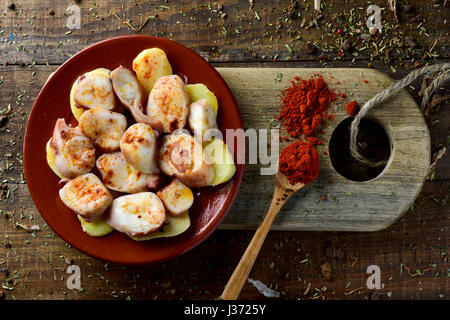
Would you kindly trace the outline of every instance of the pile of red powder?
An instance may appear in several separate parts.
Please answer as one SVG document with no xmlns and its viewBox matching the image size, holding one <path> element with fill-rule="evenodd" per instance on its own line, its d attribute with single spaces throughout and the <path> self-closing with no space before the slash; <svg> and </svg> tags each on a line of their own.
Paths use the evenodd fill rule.
<svg viewBox="0 0 450 320">
<path fill-rule="evenodd" d="M 297 138 L 302 138 L 306 141 L 298 141 L 290 144 L 282 151 L 279 161 L 279 171 L 285 175 L 291 184 L 300 183 L 307 184 L 313 181 L 317 177 L 319 169 L 319 156 L 314 146 L 322 143 L 319 139 L 313 136 L 315 132 L 323 122 L 332 117 L 327 113 L 328 105 L 336 99 L 336 94 L 329 89 L 320 75 L 315 78 L 306 80 L 300 80 L 297 76 L 291 85 L 281 92 L 282 104 L 282 108 L 277 118 L 284 125 L 290 137 Z"/>
<path fill-rule="evenodd" d="M 355 115 L 357 113 L 358 107 L 357 101 L 349 101 L 345 106 L 346 112 L 350 115 Z"/>
<path fill-rule="evenodd" d="M 277 118 L 285 127 L 290 137 L 299 138 L 302 134 L 306 137 L 311 137 L 324 120 L 331 118 L 327 111 L 328 105 L 336 99 L 336 95 L 333 91 L 329 90 L 320 74 L 317 78 L 305 80 L 300 80 L 296 77 L 291 86 L 286 88 L 281 92 L 282 104 L 282 108 Z"/>
<path fill-rule="evenodd" d="M 279 171 L 284 174 L 291 184 L 300 183 L 307 184 L 313 181 L 317 177 L 319 170 L 319 155 L 317 151 L 311 143 L 303 141 L 297 141 L 290 144 L 285 148 L 283 150 L 280 156 L 279 165 Z"/>
</svg>

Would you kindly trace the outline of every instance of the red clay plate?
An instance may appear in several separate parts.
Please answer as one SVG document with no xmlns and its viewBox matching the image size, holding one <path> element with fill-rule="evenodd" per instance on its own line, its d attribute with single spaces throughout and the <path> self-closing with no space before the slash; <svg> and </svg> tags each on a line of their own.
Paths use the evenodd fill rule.
<svg viewBox="0 0 450 320">
<path fill-rule="evenodd" d="M 244 165 L 237 165 L 237 170 L 233 179 L 223 185 L 194 190 L 195 200 L 190 210 L 191 224 L 190 228 L 179 236 L 139 242 L 132 240 L 125 235 L 116 231 L 104 237 L 94 238 L 83 232 L 76 215 L 61 202 L 57 191 L 62 187 L 58 183 L 59 179 L 48 166 L 46 160 L 45 146 L 50 137 L 57 118 L 64 118 L 72 124 L 77 124 L 70 110 L 69 95 L 72 84 L 79 75 L 102 66 L 111 70 L 120 65 L 130 68 L 134 58 L 144 49 L 158 47 L 166 52 L 174 73 L 187 76 L 190 83 L 203 83 L 217 96 L 219 104 L 218 125 L 221 130 L 243 128 L 243 121 L 237 104 L 227 84 L 215 69 L 201 57 L 191 50 L 178 43 L 162 38 L 147 36 L 123 36 L 102 41 L 86 48 L 61 65 L 40 91 L 28 119 L 23 148 L 25 174 L 29 190 L 37 208 L 50 227 L 62 238 L 77 249 L 91 256 L 107 261 L 124 264 L 147 264 L 165 261 L 177 257 L 198 245 L 210 235 L 227 215 L 236 197 L 243 175 Z M 235 147 L 234 156 L 239 151 Z"/>
</svg>

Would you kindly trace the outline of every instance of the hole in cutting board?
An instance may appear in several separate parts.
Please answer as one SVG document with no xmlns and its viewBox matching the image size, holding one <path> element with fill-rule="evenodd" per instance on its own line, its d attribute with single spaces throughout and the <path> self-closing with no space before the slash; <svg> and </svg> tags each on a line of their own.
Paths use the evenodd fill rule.
<svg viewBox="0 0 450 320">
<path fill-rule="evenodd" d="M 333 166 L 339 174 L 348 179 L 354 181 L 367 181 L 376 178 L 384 170 L 385 166 L 374 168 L 366 165 L 353 158 L 350 153 L 349 145 L 350 137 L 350 127 L 353 117 L 350 117 L 343 120 L 335 129 L 330 139 L 329 146 L 329 152 L 331 161 Z M 376 120 L 369 118 L 365 118 L 360 121 L 358 140 L 359 152 L 367 158 L 375 161 L 388 160 L 392 151 L 391 141 L 384 127 Z"/>
</svg>

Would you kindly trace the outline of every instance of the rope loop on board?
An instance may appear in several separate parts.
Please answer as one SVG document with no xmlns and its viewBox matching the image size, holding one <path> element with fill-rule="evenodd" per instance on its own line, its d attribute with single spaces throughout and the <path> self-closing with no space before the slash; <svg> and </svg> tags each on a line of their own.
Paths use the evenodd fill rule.
<svg viewBox="0 0 450 320">
<path fill-rule="evenodd" d="M 352 122 L 350 134 L 350 152 L 352 156 L 360 162 L 372 167 L 380 167 L 386 165 L 387 161 L 371 161 L 358 152 L 357 138 L 359 131 L 359 126 L 361 119 L 365 117 L 371 109 L 380 104 L 388 98 L 398 93 L 402 89 L 410 84 L 419 77 L 430 74 L 436 74 L 430 85 L 424 90 L 421 106 L 423 111 L 435 90 L 441 86 L 445 82 L 450 80 L 450 63 L 444 63 L 427 66 L 412 72 L 404 78 L 396 82 L 383 91 L 377 94 L 364 104 Z"/>
</svg>

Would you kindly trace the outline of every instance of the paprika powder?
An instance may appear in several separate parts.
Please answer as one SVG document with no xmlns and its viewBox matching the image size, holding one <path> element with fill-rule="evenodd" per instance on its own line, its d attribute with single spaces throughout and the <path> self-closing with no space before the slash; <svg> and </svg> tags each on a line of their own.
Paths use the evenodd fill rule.
<svg viewBox="0 0 450 320">
<path fill-rule="evenodd" d="M 291 184 L 300 183 L 307 184 L 313 181 L 317 177 L 319 170 L 319 155 L 317 151 L 314 147 L 313 142 L 297 141 L 286 146 L 281 153 L 279 160 L 279 171 L 285 175 Z"/>
<path fill-rule="evenodd" d="M 336 94 L 327 87 L 322 76 L 318 76 L 316 79 L 300 80 L 296 77 L 291 86 L 285 89 L 281 92 L 282 106 L 280 113 L 277 117 L 285 127 L 288 133 L 291 137 L 298 138 L 303 134 L 307 137 L 311 137 L 324 120 L 331 118 L 327 111 L 328 105 L 336 99 Z"/>
<path fill-rule="evenodd" d="M 358 112 L 357 111 L 358 106 L 356 101 L 349 101 L 345 106 L 345 108 L 348 114 L 350 115 L 354 115 Z"/>
<path fill-rule="evenodd" d="M 323 121 L 332 118 L 328 113 L 328 105 L 336 99 L 336 94 L 328 88 L 324 81 L 323 77 L 319 75 L 315 78 L 306 80 L 301 80 L 296 76 L 292 82 L 292 85 L 281 92 L 282 102 L 282 108 L 277 118 L 284 126 L 291 137 L 296 138 L 303 137 L 305 141 L 298 141 L 290 144 L 282 150 L 279 160 L 279 171 L 285 175 L 291 184 L 300 183 L 307 184 L 313 181 L 317 177 L 319 170 L 319 155 L 314 146 L 322 144 L 321 140 L 313 136 Z"/>
</svg>

